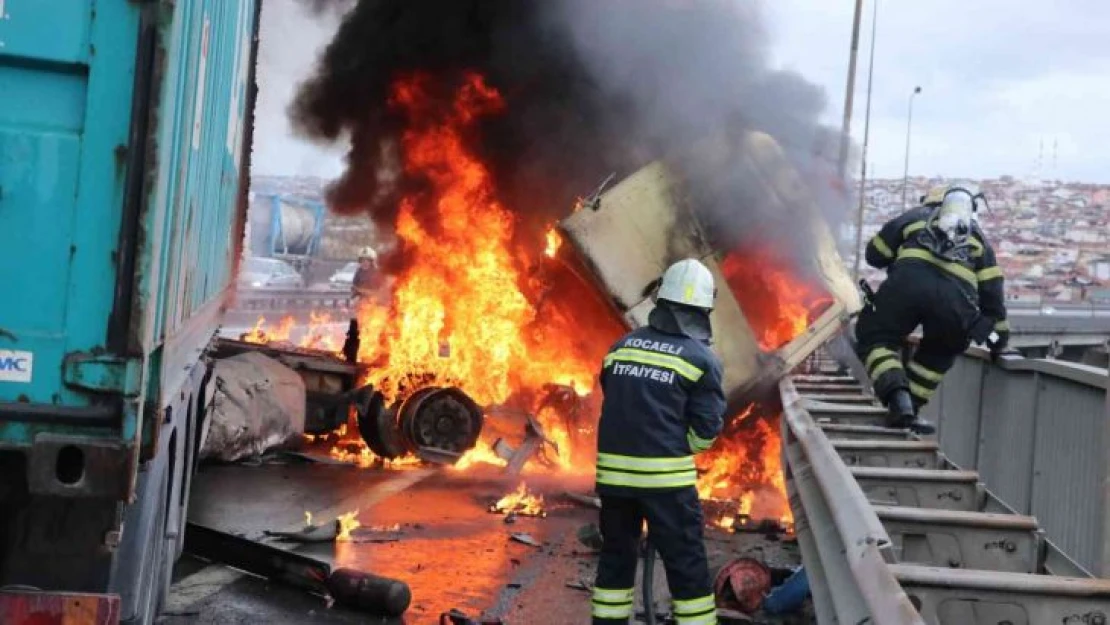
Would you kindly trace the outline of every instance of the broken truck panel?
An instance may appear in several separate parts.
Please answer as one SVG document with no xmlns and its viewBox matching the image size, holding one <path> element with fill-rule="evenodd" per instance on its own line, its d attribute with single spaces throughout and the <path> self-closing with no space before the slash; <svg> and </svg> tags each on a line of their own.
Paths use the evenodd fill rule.
<svg viewBox="0 0 1110 625">
<path fill-rule="evenodd" d="M 653 306 L 652 295 L 656 284 L 669 264 L 683 257 L 697 257 L 709 267 L 719 285 L 726 284 L 716 260 L 694 215 L 673 196 L 671 174 L 662 163 L 656 162 L 631 175 L 603 194 L 595 207 L 584 207 L 563 220 L 559 227 L 593 273 L 599 287 L 609 292 L 629 328 L 646 324 L 647 315 Z M 757 376 L 760 367 L 758 344 L 736 300 L 726 289 L 721 288 L 712 318 L 714 329 L 714 347 L 724 366 L 724 384 L 727 395 L 744 392 Z"/>
<path fill-rule="evenodd" d="M 645 325 L 652 306 L 653 289 L 667 267 L 679 258 L 698 258 L 712 270 L 718 285 L 726 285 L 718 263 L 723 251 L 711 249 L 704 227 L 682 197 L 680 179 L 660 160 L 635 172 L 560 222 L 559 228 L 591 271 L 597 286 L 607 292 L 629 328 Z M 754 388 L 776 377 L 791 363 L 797 364 L 840 328 L 847 316 L 861 308 L 860 298 L 837 251 L 832 234 L 815 200 L 807 195 L 806 188 L 776 142 L 769 135 L 751 132 L 742 137 L 743 149 L 724 153 L 742 153 L 742 158 L 728 166 L 747 169 L 747 179 L 761 182 L 760 196 L 767 204 L 758 210 L 776 210 L 781 215 L 796 213 L 791 219 L 809 229 L 817 249 L 810 270 L 835 302 L 800 336 L 773 354 L 763 354 L 739 303 L 727 288 L 719 288 L 716 307 L 713 313 L 714 347 L 725 367 L 724 387 L 731 404 L 744 400 Z M 698 158 L 716 159 L 712 144 L 703 144 L 696 153 Z"/>
<path fill-rule="evenodd" d="M 744 138 L 745 147 L 741 150 L 742 158 L 734 165 L 749 171 L 745 179 L 762 181 L 759 195 L 768 204 L 760 210 L 767 210 L 779 215 L 790 215 L 791 222 L 808 230 L 809 240 L 814 246 L 809 270 L 818 277 L 826 291 L 850 314 L 858 312 L 862 307 L 860 295 L 837 249 L 835 240 L 826 217 L 797 170 L 789 163 L 780 145 L 768 134 L 750 131 Z"/>
</svg>

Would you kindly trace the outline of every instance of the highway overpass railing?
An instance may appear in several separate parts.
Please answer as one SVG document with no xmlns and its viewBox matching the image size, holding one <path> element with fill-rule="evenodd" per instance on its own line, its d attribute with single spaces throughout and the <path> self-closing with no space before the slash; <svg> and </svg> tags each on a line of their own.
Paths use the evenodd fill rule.
<svg viewBox="0 0 1110 625">
<path fill-rule="evenodd" d="M 984 350 L 973 348 L 948 372 L 933 401 L 926 407 L 923 415 L 936 421 L 941 452 L 957 467 L 978 472 L 992 493 L 1016 513 L 1035 517 L 1048 536 L 1051 556 L 1062 550 L 1084 569 L 1099 577 L 1110 577 L 1110 405 L 1107 400 L 1108 370 L 1060 361 L 1003 356 L 993 364 Z M 1068 563 L 1060 560 L 1058 568 L 1067 569 Z"/>
</svg>

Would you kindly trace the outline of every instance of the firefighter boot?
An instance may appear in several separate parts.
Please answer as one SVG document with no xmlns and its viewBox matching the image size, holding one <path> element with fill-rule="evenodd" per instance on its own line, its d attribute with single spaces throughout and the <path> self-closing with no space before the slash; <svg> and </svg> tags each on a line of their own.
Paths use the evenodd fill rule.
<svg viewBox="0 0 1110 625">
<path fill-rule="evenodd" d="M 930 434 L 935 432 L 935 427 L 927 421 L 918 417 L 909 391 L 905 389 L 898 389 L 891 394 L 888 401 L 889 414 L 886 423 L 887 427 L 900 429 L 907 428 L 918 434 Z"/>
</svg>

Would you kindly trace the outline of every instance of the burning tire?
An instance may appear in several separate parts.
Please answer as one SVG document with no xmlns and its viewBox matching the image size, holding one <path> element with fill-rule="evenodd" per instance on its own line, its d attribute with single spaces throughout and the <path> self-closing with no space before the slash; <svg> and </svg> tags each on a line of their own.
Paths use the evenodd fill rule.
<svg viewBox="0 0 1110 625">
<path fill-rule="evenodd" d="M 461 453 L 475 446 L 483 426 L 483 416 L 480 407 L 468 396 L 457 388 L 427 387 L 418 391 L 403 402 L 399 411 L 399 420 L 404 437 L 413 448 L 428 447 L 452 452 Z"/>
<path fill-rule="evenodd" d="M 407 449 L 398 431 L 395 412 L 386 406 L 384 396 L 372 387 L 365 387 L 359 391 L 355 401 L 357 419 L 360 435 L 373 453 L 381 457 L 392 459 L 404 455 Z"/>
<path fill-rule="evenodd" d="M 394 459 L 427 448 L 460 454 L 474 447 L 478 440 L 484 421 L 482 409 L 461 390 L 451 387 L 425 387 L 392 407 L 386 407 L 383 395 L 369 386 L 360 391 L 356 404 L 360 434 L 371 450 L 380 457 Z"/>
</svg>

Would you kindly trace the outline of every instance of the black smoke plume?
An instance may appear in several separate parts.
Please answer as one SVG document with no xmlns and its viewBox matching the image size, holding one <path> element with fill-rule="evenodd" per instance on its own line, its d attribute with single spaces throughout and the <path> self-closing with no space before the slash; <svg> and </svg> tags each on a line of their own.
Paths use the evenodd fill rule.
<svg viewBox="0 0 1110 625">
<path fill-rule="evenodd" d="M 611 172 L 621 178 L 654 159 L 672 155 L 705 138 L 717 139 L 755 129 L 774 136 L 828 216 L 839 210 L 848 199 L 835 190 L 834 163 L 839 135 L 817 123 L 826 103 L 822 91 L 796 75 L 769 69 L 761 17 L 753 3 L 723 0 L 360 0 L 345 18 L 334 39 L 319 60 L 315 74 L 301 85 L 290 112 L 299 132 L 314 140 L 349 140 L 348 169 L 328 190 L 328 204 L 339 213 L 367 211 L 379 222 L 391 226 L 399 193 L 425 182 L 398 169 L 396 150 L 404 120 L 387 105 L 393 81 L 416 72 L 432 77 L 444 99 L 450 98 L 467 72 L 477 71 L 503 95 L 507 106 L 502 114 L 486 119 L 467 140 L 492 171 L 501 199 L 527 224 L 541 225 L 569 211 L 576 198 L 588 193 Z M 783 240 L 784 246 L 804 247 L 804 241 L 788 241 L 797 228 L 758 196 L 748 175 L 724 162 L 680 161 L 695 200 L 725 245 L 740 245 L 753 237 Z"/>
</svg>

